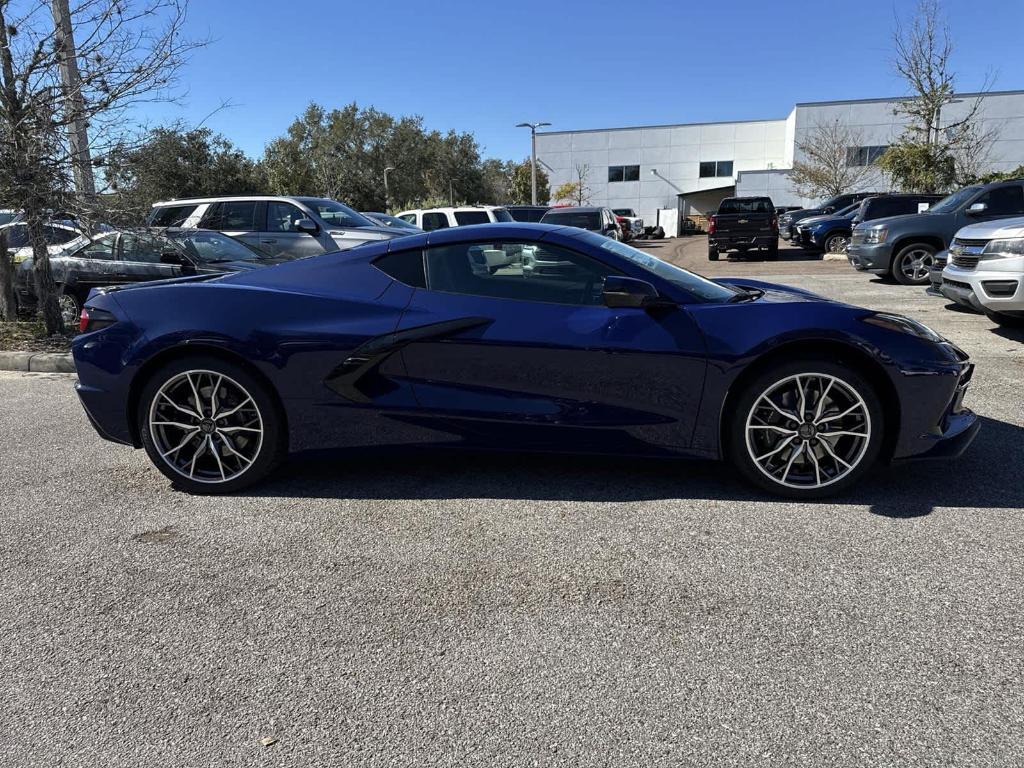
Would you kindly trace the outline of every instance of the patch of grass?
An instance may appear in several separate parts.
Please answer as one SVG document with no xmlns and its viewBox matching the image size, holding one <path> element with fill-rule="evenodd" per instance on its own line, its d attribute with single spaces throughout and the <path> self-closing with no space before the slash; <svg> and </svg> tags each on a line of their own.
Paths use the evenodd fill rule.
<svg viewBox="0 0 1024 768">
<path fill-rule="evenodd" d="M 43 322 L 37 320 L 0 322 L 0 351 L 57 352 L 67 352 L 70 348 L 70 343 L 75 334 L 67 331 L 64 335 L 47 336 Z"/>
</svg>

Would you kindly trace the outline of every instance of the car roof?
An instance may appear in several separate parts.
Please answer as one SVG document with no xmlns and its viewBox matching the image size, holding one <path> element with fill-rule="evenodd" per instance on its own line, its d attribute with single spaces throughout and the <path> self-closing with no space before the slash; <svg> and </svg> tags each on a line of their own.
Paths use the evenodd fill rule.
<svg viewBox="0 0 1024 768">
<path fill-rule="evenodd" d="M 562 212 L 599 212 L 604 210 L 605 206 L 568 206 L 566 207 L 558 207 L 549 209 L 548 213 L 555 214 Z"/>
<path fill-rule="evenodd" d="M 293 201 L 316 200 L 328 200 L 332 198 L 284 195 L 235 195 L 231 196 L 219 196 L 175 199 L 164 201 L 159 201 L 152 204 L 151 208 L 195 204 L 201 204 L 217 202 L 250 201 Z"/>
<path fill-rule="evenodd" d="M 458 212 L 488 210 L 493 210 L 505 208 L 505 206 L 491 205 L 467 205 L 465 206 L 455 206 L 437 207 L 422 209 L 408 209 L 400 212 L 401 214 L 416 213 L 439 212 Z"/>
</svg>

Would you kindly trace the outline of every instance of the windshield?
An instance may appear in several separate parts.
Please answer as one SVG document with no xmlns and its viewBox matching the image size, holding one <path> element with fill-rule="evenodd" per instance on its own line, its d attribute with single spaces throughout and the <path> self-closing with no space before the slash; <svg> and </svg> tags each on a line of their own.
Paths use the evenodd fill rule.
<svg viewBox="0 0 1024 768">
<path fill-rule="evenodd" d="M 419 228 L 403 219 L 383 213 L 374 213 L 363 214 L 368 217 L 384 226 L 392 227 L 398 229 L 405 229 L 413 231 L 419 231 Z"/>
<path fill-rule="evenodd" d="M 840 217 L 852 217 L 859 209 L 861 205 L 861 202 L 857 202 L 840 210 L 836 212 L 833 216 Z"/>
<path fill-rule="evenodd" d="M 198 263 L 220 263 L 234 261 L 256 261 L 263 255 L 231 237 L 218 232 L 204 231 L 174 232 L 168 232 L 164 234 L 181 246 L 192 259 Z"/>
<path fill-rule="evenodd" d="M 369 219 L 363 216 L 347 206 L 330 199 L 308 198 L 298 198 L 302 203 L 318 215 L 329 225 L 348 228 L 373 227 L 380 226 Z"/>
<path fill-rule="evenodd" d="M 639 267 L 681 288 L 702 300 L 716 302 L 729 300 L 737 295 L 737 291 L 718 284 L 699 275 L 671 264 L 649 254 L 618 241 L 594 234 L 586 236 L 587 241 L 624 258 Z"/>
<path fill-rule="evenodd" d="M 927 210 L 926 213 L 946 213 L 954 211 L 975 194 L 983 188 L 980 186 L 967 187 L 951 194 Z"/>
</svg>

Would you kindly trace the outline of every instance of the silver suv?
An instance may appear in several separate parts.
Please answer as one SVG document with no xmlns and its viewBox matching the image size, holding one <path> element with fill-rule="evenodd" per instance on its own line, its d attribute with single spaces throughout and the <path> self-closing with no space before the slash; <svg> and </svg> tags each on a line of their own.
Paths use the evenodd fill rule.
<svg viewBox="0 0 1024 768">
<path fill-rule="evenodd" d="M 381 226 L 345 205 L 330 199 L 310 197 L 270 196 L 236 196 L 228 197 L 185 199 L 154 203 L 146 222 L 149 227 L 199 228 L 219 231 L 237 238 L 269 256 L 280 258 L 297 258 L 350 248 L 364 242 L 392 239 L 408 233 L 402 230 Z"/>
</svg>

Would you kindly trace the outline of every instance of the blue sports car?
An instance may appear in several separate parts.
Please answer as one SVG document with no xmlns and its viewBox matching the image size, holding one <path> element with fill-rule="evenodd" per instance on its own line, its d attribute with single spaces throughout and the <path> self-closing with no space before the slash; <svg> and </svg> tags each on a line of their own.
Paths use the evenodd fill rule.
<svg viewBox="0 0 1024 768">
<path fill-rule="evenodd" d="M 767 490 L 802 499 L 840 492 L 861 480 L 880 461 L 960 454 L 975 436 L 979 422 L 961 403 L 974 369 L 965 353 L 915 320 L 834 302 L 800 290 L 749 280 L 709 280 L 617 241 L 575 228 L 511 223 L 451 228 L 230 275 L 192 277 L 92 291 L 73 348 L 80 398 L 91 421 L 103 438 L 145 449 L 156 466 L 181 489 L 201 493 L 233 492 L 265 477 L 287 454 L 324 449 L 411 445 L 729 459 L 750 481 Z"/>
</svg>

